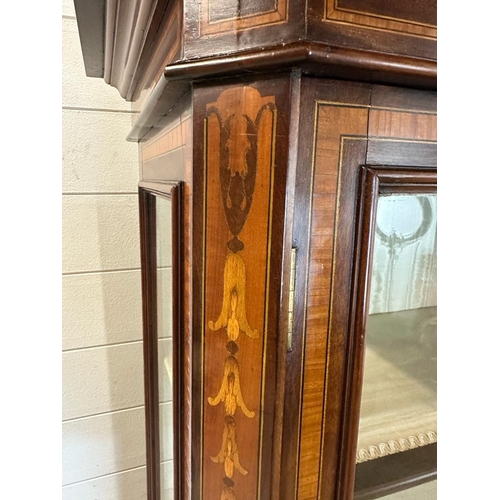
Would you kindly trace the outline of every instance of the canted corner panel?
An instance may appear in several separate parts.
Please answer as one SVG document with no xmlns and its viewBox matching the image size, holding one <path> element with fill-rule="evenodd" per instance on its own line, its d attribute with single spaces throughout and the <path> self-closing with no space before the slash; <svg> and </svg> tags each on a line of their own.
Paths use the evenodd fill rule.
<svg viewBox="0 0 500 500">
<path fill-rule="evenodd" d="M 420 9 L 410 2 L 389 2 L 381 0 L 370 1 L 362 0 L 325 0 L 324 22 L 344 24 L 373 28 L 384 31 L 411 35 L 423 38 L 436 39 L 437 35 L 435 8 Z"/>
<path fill-rule="evenodd" d="M 277 116 L 274 96 L 264 96 L 252 86 L 239 85 L 223 90 L 215 101 L 205 106 L 204 131 L 205 192 L 204 211 L 204 298 L 201 410 L 202 429 L 200 453 L 202 499 L 253 500 L 260 498 L 260 488 L 265 379 L 267 294 L 270 253 L 269 239 L 274 171 L 274 146 Z"/>
<path fill-rule="evenodd" d="M 200 31 L 202 36 L 232 32 L 238 32 L 249 29 L 256 28 L 284 23 L 288 21 L 289 0 L 245 0 L 241 1 L 227 0 L 224 2 L 216 2 L 213 0 L 202 0 L 200 10 Z"/>
<path fill-rule="evenodd" d="M 329 408 L 334 410 L 326 414 L 327 374 L 331 376 L 333 364 L 337 383 L 341 385 L 344 363 L 343 353 L 345 339 L 341 332 L 331 331 L 331 317 L 337 309 L 337 300 L 333 300 L 334 293 L 338 293 L 335 281 L 340 272 L 343 277 L 345 265 L 337 263 L 337 251 L 339 236 L 338 207 L 342 193 L 343 177 L 352 173 L 343 171 L 345 141 L 360 141 L 366 144 L 368 116 L 368 105 L 321 101 L 316 101 L 314 144 L 312 163 L 311 214 L 309 232 L 310 246 L 306 306 L 304 374 L 301 408 L 302 409 L 299 448 L 297 500 L 313 500 L 321 497 L 320 487 L 322 471 L 322 453 L 327 418 L 330 434 L 337 434 L 340 424 L 341 400 L 329 401 Z M 330 358 L 330 344 L 336 346 L 334 364 Z M 334 471 L 330 470 L 326 472 L 331 479 Z"/>
</svg>

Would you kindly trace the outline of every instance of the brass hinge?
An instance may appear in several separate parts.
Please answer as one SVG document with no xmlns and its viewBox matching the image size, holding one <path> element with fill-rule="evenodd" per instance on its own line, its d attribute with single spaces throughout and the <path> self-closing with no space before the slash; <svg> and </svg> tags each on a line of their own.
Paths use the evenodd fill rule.
<svg viewBox="0 0 500 500">
<path fill-rule="evenodd" d="M 297 248 L 292 247 L 291 252 L 290 276 L 289 285 L 289 298 L 288 317 L 287 340 L 287 350 L 288 352 L 292 351 L 293 347 L 293 327 L 294 305 L 295 280 L 296 276 L 296 262 Z"/>
</svg>

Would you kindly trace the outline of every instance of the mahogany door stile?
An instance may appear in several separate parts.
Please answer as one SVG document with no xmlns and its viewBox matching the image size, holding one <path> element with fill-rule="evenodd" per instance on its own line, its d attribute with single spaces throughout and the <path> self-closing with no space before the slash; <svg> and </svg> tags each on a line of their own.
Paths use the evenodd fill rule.
<svg viewBox="0 0 500 500">
<path fill-rule="evenodd" d="M 298 446 L 298 467 L 296 473 L 296 489 L 294 499 L 329 498 L 320 496 L 319 484 L 322 472 L 322 452 L 325 432 L 338 435 L 339 410 L 325 414 L 324 401 L 327 381 L 326 374 L 330 362 L 328 345 L 334 341 L 336 345 L 334 366 L 341 381 L 344 363 L 342 357 L 344 339 L 341 334 L 334 337 L 330 326 L 332 310 L 332 276 L 337 267 L 346 268 L 340 255 L 340 265 L 334 255 L 334 243 L 338 237 L 344 237 L 338 231 L 337 222 L 339 197 L 343 189 L 345 140 L 349 137 L 361 145 L 360 155 L 364 155 L 366 140 L 370 87 L 367 85 L 304 79 L 304 104 L 313 111 L 313 120 L 304 121 L 303 136 L 310 137 L 312 145 L 308 150 L 308 160 L 299 163 L 298 179 L 309 179 L 308 185 L 297 187 L 296 198 L 301 198 L 302 211 L 296 211 L 294 237 L 298 243 L 297 267 L 305 269 L 305 277 L 297 282 L 296 300 L 303 303 L 303 323 L 299 330 L 306 342 L 302 344 L 302 391 L 299 410 L 301 415 Z M 309 221 L 304 228 L 304 220 Z"/>
<path fill-rule="evenodd" d="M 436 167 L 436 109 L 435 94 L 373 85 L 371 98 L 366 163 L 385 165 L 398 165 L 407 166 L 406 170 L 387 167 L 382 178 L 393 185 L 392 190 L 399 190 L 398 185 L 404 186 L 404 190 L 427 192 L 426 184 L 429 170 L 423 170 L 419 167 Z M 359 284 L 369 273 L 370 244 L 368 228 L 374 215 L 373 194 L 378 188 L 378 179 L 371 170 L 363 170 L 366 180 L 363 186 L 372 186 L 365 192 L 352 185 L 352 189 L 357 193 L 359 204 L 357 211 L 365 216 L 363 231 L 364 239 L 358 241 L 357 247 L 350 250 L 345 247 L 338 250 L 346 253 L 356 269 L 352 277 L 352 295 L 346 307 L 349 311 L 348 340 L 346 357 L 348 361 L 345 388 L 346 397 L 342 411 L 342 422 L 338 460 L 340 465 L 337 469 L 338 479 L 337 490 L 334 498 L 341 500 L 351 500 L 353 494 L 359 412 L 362 378 L 363 325 L 361 316 L 367 312 L 355 308 L 367 297 L 358 294 Z M 354 234 L 356 217 L 345 221 L 346 230 Z M 331 456 L 324 456 L 325 463 L 333 460 Z M 378 148 L 380 144 L 398 147 Z M 362 164 L 353 166 L 359 173 Z M 329 491 L 327 483 L 323 483 L 324 491 Z M 340 204 L 339 211 L 345 210 L 345 205 Z M 365 283 L 363 291 L 369 286 Z"/>
</svg>

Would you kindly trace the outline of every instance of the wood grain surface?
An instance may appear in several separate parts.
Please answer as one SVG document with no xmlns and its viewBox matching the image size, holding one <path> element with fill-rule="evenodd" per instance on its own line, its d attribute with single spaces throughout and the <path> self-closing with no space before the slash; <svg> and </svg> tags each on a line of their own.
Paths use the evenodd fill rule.
<svg viewBox="0 0 500 500">
<path fill-rule="evenodd" d="M 252 1 L 242 1 L 236 2 L 232 0 L 226 0 L 215 2 L 212 0 L 201 0 L 201 15 L 200 26 L 202 35 L 211 34 L 219 34 L 227 32 L 234 32 L 261 26 L 267 26 L 282 23 L 287 21 L 289 4 L 289 0 L 281 0 L 271 1 L 267 0 Z"/>
<path fill-rule="evenodd" d="M 316 498 L 318 494 L 318 487 L 324 418 L 323 412 L 328 343 L 329 324 L 332 313 L 332 277 L 336 263 L 334 253 L 334 242 L 338 236 L 337 217 L 337 205 L 339 194 L 339 188 L 343 188 L 341 180 L 343 155 L 344 157 L 342 135 L 366 135 L 368 115 L 368 108 L 318 104 L 316 147 L 313 188 L 311 237 L 307 310 L 303 400 L 302 407 L 302 419 L 298 498 L 306 500 Z M 330 424 L 336 418 L 333 412 L 329 419 Z M 338 163 L 332 165 L 332 158 L 336 158 Z M 323 183 L 324 177 L 329 178 Z"/>
<path fill-rule="evenodd" d="M 296 463 L 296 489 L 289 488 L 290 476 L 282 480 L 282 492 L 293 492 L 296 499 L 331 498 L 348 499 L 353 494 L 345 491 L 345 478 L 355 466 L 355 460 L 348 457 L 347 429 L 357 426 L 357 414 L 351 412 L 348 396 L 353 389 L 348 375 L 352 357 L 351 304 L 352 257 L 355 253 L 354 240 L 354 224 L 357 207 L 358 172 L 372 150 L 372 157 L 389 163 L 394 160 L 370 145 L 398 139 L 410 145 L 411 156 L 403 158 L 403 164 L 418 163 L 426 149 L 435 139 L 435 109 L 428 93 L 359 84 L 335 82 L 303 78 L 301 112 L 304 117 L 299 133 L 300 137 L 312 137 L 312 141 L 300 148 L 295 197 L 294 244 L 298 247 L 294 327 L 294 352 L 289 354 L 290 372 L 301 379 L 300 390 L 288 388 L 287 397 L 290 404 L 298 398 L 299 423 L 294 427 L 292 416 L 289 430 L 297 435 L 297 445 L 284 445 L 291 457 L 282 469 L 291 474 Z M 388 122 L 393 119 L 395 123 L 392 129 Z M 372 112 L 378 117 L 371 122 Z"/>
<path fill-rule="evenodd" d="M 206 274 L 205 287 L 206 305 L 205 322 L 208 327 L 205 334 L 204 393 L 204 414 L 212 432 L 204 432 L 204 455 L 203 460 L 204 498 L 215 498 L 223 486 L 226 476 L 234 483 L 235 498 L 256 498 L 257 494 L 259 427 L 259 412 L 261 401 L 263 348 L 265 344 L 265 297 L 268 256 L 268 236 L 272 183 L 272 151 L 274 135 L 274 112 L 265 105 L 275 105 L 273 96 L 261 96 L 259 92 L 251 87 L 238 87 L 224 91 L 215 102 L 207 104 L 207 201 Z M 232 384 L 224 378 L 235 376 L 234 388 L 238 409 L 212 401 L 225 383 Z M 237 301 L 235 309 L 239 330 L 247 321 L 250 328 L 232 336 L 228 330 L 228 311 L 223 309 L 227 299 Z M 226 458 L 226 465 L 213 461 L 220 451 L 225 457 L 229 452 L 223 439 L 226 430 L 235 428 L 235 435 L 232 445 L 234 455 Z M 225 209 L 229 204 L 234 211 L 244 205 L 248 210 L 247 219 L 240 225 L 232 226 L 235 213 L 226 217 Z M 221 169 L 231 171 L 227 193 L 221 192 Z M 235 236 L 245 247 L 237 252 L 230 251 L 228 244 Z M 228 474 L 232 463 L 238 461 L 242 464 L 239 471 Z M 256 186 L 253 191 L 246 181 L 253 173 Z M 229 275 L 234 261 L 234 266 L 242 266 L 233 272 L 241 273 L 238 278 Z M 235 342 L 236 346 L 230 352 L 226 345 L 231 341 Z M 257 134 L 254 150 L 250 133 Z M 255 124 L 255 132 L 251 132 L 247 126 L 251 123 Z M 219 317 L 223 319 L 218 326 L 216 322 Z M 237 180 L 243 183 L 241 187 L 236 185 Z M 234 397 L 224 393 L 225 398 Z M 223 134 L 226 125 L 227 135 Z M 233 295 L 236 288 L 238 296 Z"/>
<path fill-rule="evenodd" d="M 162 131 L 151 139 L 140 143 L 141 180 L 148 180 L 152 181 L 161 180 L 181 180 L 190 181 L 192 174 L 192 112 L 190 95 L 186 97 L 164 121 Z"/>
<path fill-rule="evenodd" d="M 361 378 L 359 331 L 353 327 L 355 299 L 353 287 L 361 275 L 352 267 L 357 258 L 369 258 L 369 248 L 355 237 L 361 167 L 369 161 L 376 165 L 404 165 L 415 168 L 435 165 L 435 93 L 350 82 L 311 78 L 294 73 L 276 77 L 251 77 L 202 82 L 194 86 L 192 120 L 193 162 L 185 167 L 183 219 L 193 224 L 184 224 L 185 280 L 184 297 L 186 310 L 184 347 L 192 362 L 184 366 L 184 380 L 193 380 L 185 407 L 184 468 L 183 488 L 196 500 L 319 499 L 351 500 L 353 492 Z M 147 161 L 156 160 L 184 141 L 183 120 L 144 146 Z M 291 349 L 286 349 L 286 320 L 283 303 L 288 301 L 289 259 L 292 246 L 297 252 Z M 410 181 L 413 175 L 388 171 L 384 181 L 395 188 Z"/>
<path fill-rule="evenodd" d="M 202 185 L 195 184 L 194 211 L 203 214 L 201 228 L 198 223 L 195 228 L 194 259 L 199 262 L 202 274 L 197 276 L 195 262 L 194 287 L 200 286 L 202 315 L 194 317 L 195 324 L 199 321 L 201 337 L 194 339 L 194 378 L 193 382 L 194 416 L 193 440 L 200 454 L 195 459 L 200 468 L 194 472 L 193 497 L 208 499 L 232 498 L 241 499 L 269 498 L 274 434 L 274 414 L 276 402 L 276 355 L 278 332 L 274 326 L 279 320 L 279 277 L 281 270 L 284 194 L 286 175 L 286 153 L 277 157 L 277 150 L 288 150 L 283 128 L 288 118 L 287 105 L 280 107 L 288 93 L 289 78 L 283 78 L 270 82 L 226 83 L 220 87 L 202 87 L 195 89 L 195 109 L 203 112 L 203 119 L 194 123 L 195 139 L 194 169 L 204 171 Z M 202 203 L 195 197 L 200 189 Z M 195 293 L 195 309 L 198 298 Z"/>
<path fill-rule="evenodd" d="M 378 0 L 310 0 L 308 8 L 308 35 L 310 40 L 327 42 L 335 46 L 348 45 L 354 47 L 396 54 L 402 54 L 431 59 L 437 59 L 436 44 L 437 35 L 436 18 L 436 2 L 420 0 L 413 2 L 399 2 L 392 0 L 382 2 Z"/>
<path fill-rule="evenodd" d="M 218 1 L 210 0 L 202 0 L 198 2 L 188 2 L 185 6 L 185 21 L 186 33 L 184 49 L 184 56 L 188 59 L 256 48 L 261 49 L 267 46 L 296 41 L 302 37 L 305 30 L 305 0 L 222 0 Z"/>
<path fill-rule="evenodd" d="M 436 2 L 420 0 L 409 3 L 404 3 L 391 0 L 382 1 L 378 0 L 327 0 L 325 21 L 341 21 L 355 25 L 370 26 L 389 31 L 398 31 L 402 33 L 411 33 L 425 37 L 436 37 Z"/>
<path fill-rule="evenodd" d="M 324 394 L 331 294 L 331 278 L 333 266 L 333 244 L 335 236 L 335 218 L 339 179 L 339 157 L 342 133 L 366 135 L 369 97 L 369 86 L 336 82 L 322 82 L 318 80 L 303 78 L 302 88 L 301 121 L 299 136 L 313 138 L 306 143 L 302 139 L 297 166 L 293 242 L 297 249 L 297 270 L 295 296 L 293 350 L 288 355 L 288 386 L 285 404 L 296 411 L 299 416 L 297 422 L 291 411 L 285 423 L 287 439 L 283 451 L 283 470 L 286 474 L 281 483 L 282 498 L 316 498 L 319 492 L 318 486 L 321 454 Z"/>
</svg>

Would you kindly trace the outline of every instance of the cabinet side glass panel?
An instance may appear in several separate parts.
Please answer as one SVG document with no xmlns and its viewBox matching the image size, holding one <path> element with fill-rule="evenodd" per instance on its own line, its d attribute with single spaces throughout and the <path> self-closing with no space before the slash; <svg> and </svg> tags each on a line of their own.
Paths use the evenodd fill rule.
<svg viewBox="0 0 500 500">
<path fill-rule="evenodd" d="M 172 225 L 171 208 L 171 200 L 156 196 L 156 232 L 157 264 L 158 354 L 159 419 L 160 443 L 160 465 L 161 500 L 174 500 L 173 455 L 173 375 L 172 340 L 172 242 L 171 229 Z"/>
<path fill-rule="evenodd" d="M 412 466 L 434 454 L 437 441 L 437 360 L 437 285 L 436 194 L 392 194 L 379 196 L 376 221 L 371 282 L 369 310 L 366 326 L 366 347 L 357 452 L 356 485 L 370 483 L 365 476 L 372 474 L 383 474 L 383 463 L 392 469 L 388 476 L 393 483 L 401 482 L 400 488 L 407 490 L 386 497 L 419 500 L 422 487 L 406 487 L 418 483 L 418 474 L 423 478 L 431 466 L 412 471 Z M 435 488 L 428 484 L 425 499 L 436 499 Z M 379 492 L 365 498 L 383 498 L 390 492 L 381 487 Z M 417 482 L 407 481 L 410 476 Z M 417 455 L 412 451 L 421 448 Z M 396 471 L 401 467 L 401 475 Z"/>
</svg>

